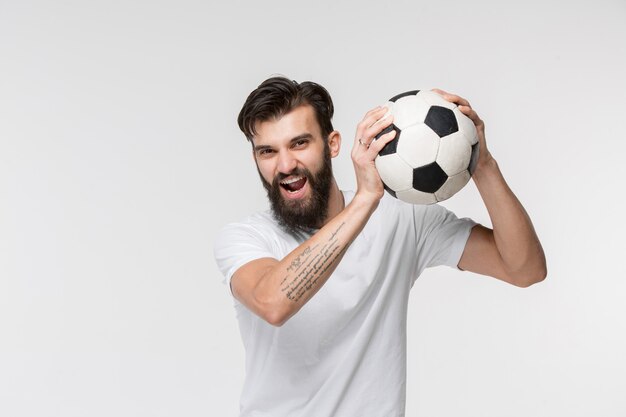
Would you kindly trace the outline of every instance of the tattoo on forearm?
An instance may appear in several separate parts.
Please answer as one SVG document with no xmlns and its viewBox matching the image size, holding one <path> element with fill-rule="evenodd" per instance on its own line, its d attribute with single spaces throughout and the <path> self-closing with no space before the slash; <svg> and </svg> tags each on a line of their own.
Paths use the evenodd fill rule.
<svg viewBox="0 0 626 417">
<path fill-rule="evenodd" d="M 342 255 L 345 249 L 341 247 L 336 236 L 339 230 L 346 224 L 342 223 L 331 235 L 330 239 L 322 246 L 318 252 L 313 252 L 319 245 L 305 248 L 292 262 L 287 269 L 288 273 L 281 283 L 281 291 L 284 292 L 289 299 L 296 302 L 302 298 L 310 289 L 314 287 L 320 277 L 333 265 L 335 260 Z"/>
<path fill-rule="evenodd" d="M 335 231 L 336 232 L 333 232 L 331 236 L 331 240 L 335 238 L 336 234 L 342 229 L 345 224 L 345 222 L 341 224 Z"/>
<path fill-rule="evenodd" d="M 316 245 L 313 247 L 308 247 L 303 250 L 291 263 L 287 269 L 287 271 L 297 270 L 302 264 L 304 262 L 308 259 L 312 251 L 318 247 L 320 245 Z"/>
</svg>

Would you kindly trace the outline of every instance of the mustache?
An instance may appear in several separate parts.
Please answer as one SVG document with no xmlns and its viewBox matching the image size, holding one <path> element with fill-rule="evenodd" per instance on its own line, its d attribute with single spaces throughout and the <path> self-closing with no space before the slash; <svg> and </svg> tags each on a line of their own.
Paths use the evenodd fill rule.
<svg viewBox="0 0 626 417">
<path fill-rule="evenodd" d="M 308 181 L 310 181 L 312 177 L 311 173 L 308 169 L 304 168 L 295 168 L 294 170 L 289 173 L 286 174 L 282 173 L 278 173 L 274 178 L 271 184 L 275 187 L 279 186 L 280 181 L 281 181 L 291 176 L 297 175 L 306 177 Z"/>
</svg>

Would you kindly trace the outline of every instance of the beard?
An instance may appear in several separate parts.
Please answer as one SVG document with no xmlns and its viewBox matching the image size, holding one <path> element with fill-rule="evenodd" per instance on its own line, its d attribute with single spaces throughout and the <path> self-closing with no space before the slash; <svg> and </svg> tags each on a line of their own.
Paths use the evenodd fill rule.
<svg viewBox="0 0 626 417">
<path fill-rule="evenodd" d="M 330 148 L 327 143 L 324 148 L 324 157 L 322 166 L 318 172 L 314 173 L 305 168 L 297 168 L 288 174 L 278 173 L 270 185 L 259 172 L 263 185 L 267 192 L 273 215 L 281 227 L 290 234 L 294 235 L 319 227 L 327 217 L 332 181 L 332 169 Z M 310 197 L 296 200 L 289 200 L 282 198 L 280 182 L 291 175 L 303 175 L 311 189 Z"/>
</svg>

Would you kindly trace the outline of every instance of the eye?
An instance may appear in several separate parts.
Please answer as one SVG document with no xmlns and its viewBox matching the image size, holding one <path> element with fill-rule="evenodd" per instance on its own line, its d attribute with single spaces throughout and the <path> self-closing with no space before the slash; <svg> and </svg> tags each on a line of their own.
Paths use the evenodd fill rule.
<svg viewBox="0 0 626 417">
<path fill-rule="evenodd" d="M 273 151 L 274 150 L 267 148 L 263 148 L 265 149 L 260 149 L 257 153 L 259 157 L 266 157 L 270 155 Z"/>
<path fill-rule="evenodd" d="M 294 147 L 299 148 L 304 147 L 308 142 L 308 140 L 306 139 L 300 139 L 295 142 L 294 143 Z"/>
</svg>

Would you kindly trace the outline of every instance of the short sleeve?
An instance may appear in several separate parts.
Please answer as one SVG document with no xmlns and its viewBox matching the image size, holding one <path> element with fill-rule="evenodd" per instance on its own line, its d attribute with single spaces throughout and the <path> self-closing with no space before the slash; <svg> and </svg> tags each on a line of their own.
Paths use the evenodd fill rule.
<svg viewBox="0 0 626 417">
<path fill-rule="evenodd" d="M 426 267 L 432 267 L 442 265 L 457 268 L 459 262 L 472 229 L 477 223 L 468 218 L 459 218 L 452 212 L 437 204 L 428 206 L 416 206 L 414 209 L 416 217 L 421 217 L 422 224 L 420 240 L 420 251 L 419 255 L 420 260 L 420 264 Z"/>
<path fill-rule="evenodd" d="M 252 260 L 269 257 L 276 257 L 271 251 L 271 246 L 260 232 L 250 225 L 242 224 L 229 224 L 222 229 L 218 234 L 214 242 L 214 256 L 218 267 L 224 277 L 223 283 L 230 288 L 230 284 L 233 274 L 242 266 Z"/>
</svg>

